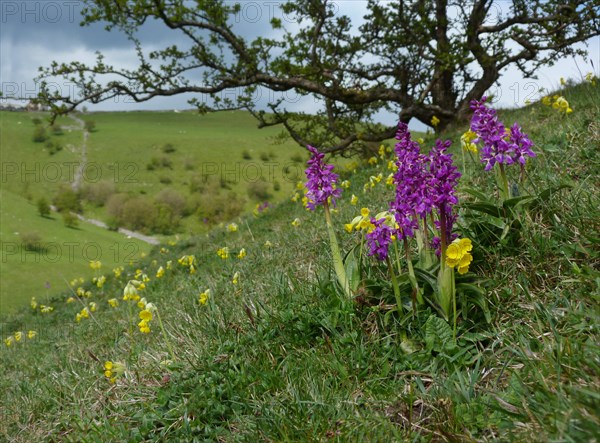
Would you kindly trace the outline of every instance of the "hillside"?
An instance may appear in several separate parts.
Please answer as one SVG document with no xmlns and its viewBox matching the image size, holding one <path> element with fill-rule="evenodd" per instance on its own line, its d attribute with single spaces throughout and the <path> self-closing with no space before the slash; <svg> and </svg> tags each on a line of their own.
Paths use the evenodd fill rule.
<svg viewBox="0 0 600 443">
<path fill-rule="evenodd" d="M 466 275 L 456 277 L 460 292 L 455 340 L 452 336 L 452 322 L 446 323 L 429 303 L 412 312 L 409 276 L 400 276 L 401 307 L 397 305 L 387 266 L 367 256 L 361 232 L 346 233 L 344 227 L 366 207 L 374 214 L 386 209 L 395 192 L 387 184 L 389 152 L 353 171 L 337 170 L 348 183 L 332 216 L 343 255 L 355 257 L 361 281 L 356 298 L 348 299 L 336 281 L 323 209 L 308 212 L 298 200 L 282 202 L 255 215 L 236 219 L 237 230 L 218 227 L 203 235 L 156 248 L 142 261 L 116 275 L 104 261 L 94 274 L 108 277 L 102 289 L 85 282 L 89 295 L 56 294 L 50 314 L 30 308 L 0 321 L 0 408 L 0 437 L 11 442 L 58 441 L 590 441 L 597 437 L 600 377 L 599 347 L 600 239 L 600 86 L 586 83 L 555 92 L 566 99 L 574 112 L 567 115 L 540 102 L 498 115 L 508 126 L 517 121 L 534 142 L 535 158 L 529 159 L 521 177 L 518 167 L 509 170 L 510 198 L 502 199 L 492 172 L 485 172 L 473 154 L 460 152 L 460 137 L 468 127 L 457 128 L 441 135 L 455 140 L 451 150 L 459 169 L 457 234 L 473 240 L 472 262 Z M 418 271 L 419 283 L 429 298 L 436 287 L 434 267 Z M 409 264 L 396 256 L 393 261 L 405 270 Z M 428 150 L 435 140 L 430 136 L 422 144 Z M 137 294 L 144 300 L 122 300 Z"/>
</svg>

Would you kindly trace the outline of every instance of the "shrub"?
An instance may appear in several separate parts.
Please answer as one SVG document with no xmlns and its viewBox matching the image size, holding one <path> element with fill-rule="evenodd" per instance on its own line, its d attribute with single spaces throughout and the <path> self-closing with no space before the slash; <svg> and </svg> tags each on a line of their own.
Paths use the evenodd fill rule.
<svg viewBox="0 0 600 443">
<path fill-rule="evenodd" d="M 51 213 L 51 209 L 49 203 L 45 197 L 40 197 L 37 201 L 37 209 L 40 216 L 44 217 L 48 217 Z"/>
<path fill-rule="evenodd" d="M 79 220 L 77 216 L 71 212 L 69 211 L 64 211 L 60 214 L 62 215 L 64 225 L 69 228 L 75 228 L 79 225 Z"/>
<path fill-rule="evenodd" d="M 42 120 L 38 117 L 35 117 L 31 119 L 32 123 L 37 126 L 37 125 L 41 125 L 42 124 Z"/>
<path fill-rule="evenodd" d="M 95 183 L 86 184 L 83 189 L 82 194 L 84 199 L 90 203 L 98 207 L 104 206 L 110 197 L 114 194 L 116 190 L 114 182 L 107 180 L 103 180 Z"/>
<path fill-rule="evenodd" d="M 270 159 L 269 154 L 262 152 L 259 157 L 264 162 L 268 162 Z"/>
<path fill-rule="evenodd" d="M 57 194 L 53 200 L 53 203 L 56 207 L 59 212 L 67 211 L 71 211 L 79 213 L 82 212 L 82 207 L 79 194 L 67 185 L 62 185 L 59 189 Z"/>
<path fill-rule="evenodd" d="M 239 197 L 237 193 L 234 192 L 230 192 L 225 194 L 210 194 L 201 196 L 196 214 L 204 223 L 211 224 L 232 220 L 243 212 L 245 204 L 245 200 Z"/>
<path fill-rule="evenodd" d="M 159 177 L 159 182 L 162 184 L 167 184 L 167 185 L 172 183 L 172 179 L 170 177 L 166 176 L 163 176 Z"/>
<path fill-rule="evenodd" d="M 250 198 L 257 201 L 261 201 L 268 200 L 271 196 L 268 190 L 268 186 L 266 182 L 262 180 L 251 182 L 247 188 L 247 192 Z"/>
<path fill-rule="evenodd" d="M 176 149 L 171 143 L 167 143 L 162 147 L 162 151 L 167 154 L 168 154 L 172 153 L 176 151 Z"/>
<path fill-rule="evenodd" d="M 37 125 L 34 130 L 32 138 L 34 142 L 39 143 L 46 141 L 48 138 L 46 131 L 44 127 L 40 125 Z"/>
<path fill-rule="evenodd" d="M 40 235 L 36 232 L 24 232 L 20 234 L 21 244 L 26 250 L 31 251 L 41 252 L 45 249 L 42 244 L 42 239 Z"/>
<path fill-rule="evenodd" d="M 155 198 L 155 202 L 160 205 L 163 205 L 168 207 L 172 210 L 173 214 L 179 217 L 183 215 L 186 209 L 187 203 L 185 197 L 175 190 L 166 188 L 160 191 Z"/>
<path fill-rule="evenodd" d="M 62 150 L 63 148 L 60 144 L 51 142 L 52 141 L 47 141 L 45 146 L 48 151 L 49 155 L 53 155 Z"/>
<path fill-rule="evenodd" d="M 273 186 L 274 191 L 279 191 L 281 188 L 281 186 L 279 182 L 278 181 L 274 181 Z"/>
<path fill-rule="evenodd" d="M 84 123 L 84 129 L 89 132 L 95 132 L 96 130 L 96 125 L 95 121 L 90 120 L 86 120 Z"/>
<path fill-rule="evenodd" d="M 152 157 L 150 161 L 146 166 L 147 170 L 152 170 L 164 168 L 172 169 L 172 161 L 168 158 L 164 156 L 160 157 Z"/>
<path fill-rule="evenodd" d="M 252 157 L 250 153 L 247 149 L 244 149 L 242 152 L 242 158 L 245 160 L 252 160 Z"/>
<path fill-rule="evenodd" d="M 53 134 L 58 136 L 59 135 L 63 135 L 64 133 L 62 127 L 59 125 L 56 124 L 51 126 Z"/>
</svg>

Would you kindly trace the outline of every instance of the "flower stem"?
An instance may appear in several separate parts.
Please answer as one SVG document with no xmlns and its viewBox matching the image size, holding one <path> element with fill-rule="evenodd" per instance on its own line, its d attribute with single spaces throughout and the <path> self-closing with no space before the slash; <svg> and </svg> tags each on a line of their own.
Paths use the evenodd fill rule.
<svg viewBox="0 0 600 443">
<path fill-rule="evenodd" d="M 339 247 L 336 234 L 332 222 L 329 207 L 326 201 L 323 205 L 325 213 L 327 228 L 329 236 L 334 268 L 338 281 L 342 287 L 346 295 L 350 298 L 352 297 L 348 279 L 345 270 Z"/>
<path fill-rule="evenodd" d="M 388 255 L 386 259 L 387 264 L 391 279 L 397 306 L 398 311 L 401 315 L 402 311 L 402 306 L 400 292 L 396 276 L 393 267 L 392 263 Z"/>
<path fill-rule="evenodd" d="M 501 196 L 503 200 L 507 200 L 510 197 L 508 185 L 508 180 L 506 174 L 505 167 L 504 169 L 504 164 L 500 163 L 498 163 L 499 167 L 498 184 L 500 188 L 500 190 Z"/>
<path fill-rule="evenodd" d="M 169 339 L 168 339 L 162 320 L 158 309 L 157 308 L 156 312 L 160 328 L 164 339 L 168 349 L 171 359 L 171 360 L 175 360 L 173 349 Z"/>
<path fill-rule="evenodd" d="M 422 305 L 423 299 L 420 293 L 418 283 L 415 275 L 414 270 L 411 259 L 410 252 L 410 248 L 407 240 L 405 237 L 404 241 L 404 245 L 405 251 L 408 270 L 409 279 L 411 283 L 413 289 L 412 293 L 413 315 L 416 314 L 416 306 L 417 302 Z"/>
</svg>

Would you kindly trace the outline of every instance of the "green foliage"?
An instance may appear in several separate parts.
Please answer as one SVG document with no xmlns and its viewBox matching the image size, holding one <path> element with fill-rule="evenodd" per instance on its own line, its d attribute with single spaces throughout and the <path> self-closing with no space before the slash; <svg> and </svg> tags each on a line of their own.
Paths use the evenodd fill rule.
<svg viewBox="0 0 600 443">
<path fill-rule="evenodd" d="M 37 208 L 38 212 L 41 217 L 47 217 L 50 215 L 51 211 L 50 205 L 48 201 L 45 197 L 40 197 L 37 201 Z"/>
<path fill-rule="evenodd" d="M 72 212 L 82 213 L 82 207 L 80 197 L 81 196 L 68 185 L 62 185 L 59 189 L 56 195 L 52 201 L 53 204 L 59 212 L 67 212 L 74 211 Z"/>
<path fill-rule="evenodd" d="M 88 132 L 96 132 L 96 122 L 92 120 L 85 120 L 84 123 L 84 129 Z"/>
<path fill-rule="evenodd" d="M 46 130 L 43 126 L 39 125 L 36 125 L 34 129 L 32 138 L 34 142 L 39 143 L 45 142 L 48 138 L 48 136 Z"/>
<path fill-rule="evenodd" d="M 100 181 L 86 184 L 83 188 L 82 193 L 82 197 L 88 202 L 97 207 L 101 207 L 105 205 L 109 199 L 116 191 L 116 187 L 114 182 L 109 180 L 102 180 Z"/>
<path fill-rule="evenodd" d="M 76 214 L 73 213 L 67 210 L 64 210 L 60 212 L 64 225 L 69 228 L 76 228 L 79 224 L 79 220 Z"/>
<path fill-rule="evenodd" d="M 39 233 L 35 232 L 21 232 L 20 235 L 21 244 L 25 250 L 30 251 L 35 251 L 39 252 L 44 250 L 44 247 L 42 243 L 42 238 Z"/>
</svg>

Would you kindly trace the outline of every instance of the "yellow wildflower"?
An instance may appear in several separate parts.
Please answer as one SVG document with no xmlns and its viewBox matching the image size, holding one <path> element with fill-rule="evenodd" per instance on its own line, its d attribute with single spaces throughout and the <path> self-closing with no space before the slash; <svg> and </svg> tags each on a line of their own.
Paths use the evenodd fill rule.
<svg viewBox="0 0 600 443">
<path fill-rule="evenodd" d="M 435 128 L 437 127 L 440 122 L 439 118 L 438 118 L 434 115 L 431 120 L 431 125 Z"/>
<path fill-rule="evenodd" d="M 350 200 L 351 205 L 355 205 L 357 204 L 359 200 L 357 196 L 353 194 L 352 193 L 351 202 Z"/>
<path fill-rule="evenodd" d="M 236 232 L 238 230 L 238 226 L 237 224 L 232 222 L 233 223 L 228 224 L 227 227 L 227 231 L 232 232 Z"/>
<path fill-rule="evenodd" d="M 89 265 L 92 270 L 98 270 L 100 269 L 102 265 L 100 261 L 98 260 L 94 260 L 96 261 L 90 261 L 90 263 Z"/>
<path fill-rule="evenodd" d="M 27 334 L 28 339 L 33 339 L 37 334 L 37 332 L 33 330 L 29 330 Z"/>
<path fill-rule="evenodd" d="M 242 248 L 239 252 L 238 256 L 236 256 L 240 259 L 243 259 L 247 254 L 245 248 Z"/>
<path fill-rule="evenodd" d="M 217 250 L 217 254 L 220 258 L 225 259 L 229 258 L 229 251 L 228 247 L 223 247 Z"/>
<path fill-rule="evenodd" d="M 112 298 L 107 301 L 110 306 L 114 308 L 116 308 L 118 305 L 118 300 L 116 298 Z"/>
<path fill-rule="evenodd" d="M 468 151 L 472 152 L 476 154 L 478 152 L 477 147 L 473 142 L 477 137 L 476 133 L 470 130 L 467 130 L 461 137 L 461 144 L 462 148 Z"/>
<path fill-rule="evenodd" d="M 360 212 L 362 217 L 368 217 L 370 213 L 370 210 L 368 208 L 364 207 L 363 207 Z"/>
<path fill-rule="evenodd" d="M 14 334 L 15 341 L 20 341 L 23 335 L 21 331 L 19 331 Z"/>
<path fill-rule="evenodd" d="M 38 304 L 35 297 L 32 297 L 30 304 L 31 308 L 34 310 L 36 310 L 38 306 Z"/>
<path fill-rule="evenodd" d="M 239 283 L 239 276 L 240 278 L 239 272 L 236 272 L 233 277 L 232 282 L 235 286 L 236 285 Z"/>
<path fill-rule="evenodd" d="M 299 218 L 295 218 L 291 223 L 292 226 L 297 227 L 300 225 L 300 220 Z"/>
<path fill-rule="evenodd" d="M 201 305 L 205 305 L 207 302 L 210 296 L 210 289 L 206 289 L 205 291 L 200 293 L 199 296 L 199 302 Z"/>
<path fill-rule="evenodd" d="M 162 278 L 164 276 L 165 272 L 164 268 L 161 266 L 160 266 L 156 274 L 156 278 Z"/>
</svg>

